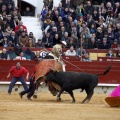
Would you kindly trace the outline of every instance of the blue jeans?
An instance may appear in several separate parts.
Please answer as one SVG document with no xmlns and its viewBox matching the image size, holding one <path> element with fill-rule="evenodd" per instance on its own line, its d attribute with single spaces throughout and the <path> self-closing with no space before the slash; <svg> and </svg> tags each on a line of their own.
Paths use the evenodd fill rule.
<svg viewBox="0 0 120 120">
<path fill-rule="evenodd" d="M 24 89 L 28 89 L 27 85 L 25 81 L 24 77 L 13 77 L 11 82 L 9 86 L 8 93 L 11 94 L 12 90 L 12 89 L 14 86 L 16 82 L 20 81 L 22 84 L 24 88 Z"/>
<path fill-rule="evenodd" d="M 29 88 L 24 90 L 25 91 L 20 92 L 22 96 L 23 95 L 25 94 L 28 93 L 27 96 L 28 99 L 30 99 L 34 93 L 35 89 L 35 86 L 33 77 L 31 75 L 30 79 L 30 83 Z"/>
</svg>

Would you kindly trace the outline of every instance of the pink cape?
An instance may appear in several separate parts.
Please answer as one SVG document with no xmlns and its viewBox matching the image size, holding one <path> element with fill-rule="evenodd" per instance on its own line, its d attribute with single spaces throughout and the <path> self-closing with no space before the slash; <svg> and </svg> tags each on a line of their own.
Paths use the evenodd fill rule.
<svg viewBox="0 0 120 120">
<path fill-rule="evenodd" d="M 120 84 L 119 86 L 115 88 L 109 96 L 114 97 L 120 96 Z"/>
</svg>

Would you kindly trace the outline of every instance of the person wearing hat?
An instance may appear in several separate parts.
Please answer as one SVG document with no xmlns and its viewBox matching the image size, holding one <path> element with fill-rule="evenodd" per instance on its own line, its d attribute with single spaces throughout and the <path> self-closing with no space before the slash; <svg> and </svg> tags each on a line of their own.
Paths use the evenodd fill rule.
<svg viewBox="0 0 120 120">
<path fill-rule="evenodd" d="M 38 48 L 44 48 L 44 44 L 42 43 L 42 39 L 38 39 L 37 43 L 35 43 L 35 47 Z"/>
</svg>

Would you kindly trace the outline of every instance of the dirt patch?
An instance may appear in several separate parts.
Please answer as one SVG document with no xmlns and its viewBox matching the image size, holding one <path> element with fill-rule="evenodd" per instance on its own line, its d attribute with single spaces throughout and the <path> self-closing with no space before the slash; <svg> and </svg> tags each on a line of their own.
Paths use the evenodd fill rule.
<svg viewBox="0 0 120 120">
<path fill-rule="evenodd" d="M 53 96 L 48 92 L 42 92 L 38 94 L 38 98 L 37 99 L 33 99 L 32 97 L 32 101 L 27 100 L 25 95 L 21 100 L 18 94 L 18 92 L 12 92 L 11 96 L 6 93 L 8 92 L 0 92 L 0 120 L 120 120 L 120 108 L 112 108 L 107 105 L 104 100 L 104 98 L 108 95 L 102 94 L 94 94 L 91 101 L 89 103 L 83 104 L 79 103 L 86 97 L 86 94 L 80 93 L 75 93 L 76 103 L 71 103 L 72 100 L 69 94 L 62 94 L 62 100 L 61 102 L 57 102 L 56 99 L 57 98 Z"/>
</svg>

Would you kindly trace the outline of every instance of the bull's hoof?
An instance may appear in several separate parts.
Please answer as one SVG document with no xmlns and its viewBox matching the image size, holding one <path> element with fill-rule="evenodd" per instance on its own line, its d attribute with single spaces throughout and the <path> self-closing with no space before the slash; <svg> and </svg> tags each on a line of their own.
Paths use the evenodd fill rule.
<svg viewBox="0 0 120 120">
<path fill-rule="evenodd" d="M 33 97 L 35 100 L 37 97 L 37 95 L 34 94 Z"/>
<path fill-rule="evenodd" d="M 58 102 L 62 100 L 61 99 L 60 97 L 57 97 L 57 100 Z"/>
<path fill-rule="evenodd" d="M 72 101 L 72 103 L 75 103 L 75 101 Z"/>
</svg>

